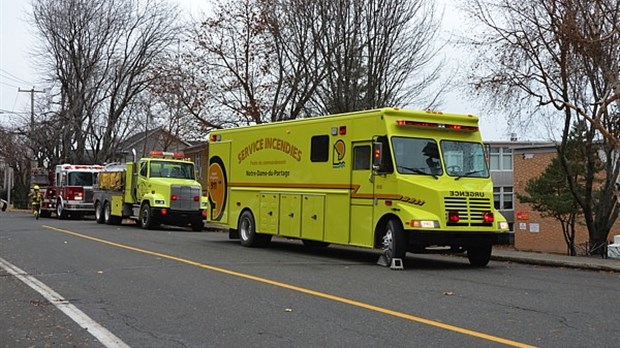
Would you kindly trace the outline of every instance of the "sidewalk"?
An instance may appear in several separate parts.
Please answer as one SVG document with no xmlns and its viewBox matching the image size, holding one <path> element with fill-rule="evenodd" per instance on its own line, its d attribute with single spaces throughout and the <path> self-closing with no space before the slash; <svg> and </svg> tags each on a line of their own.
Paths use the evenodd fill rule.
<svg viewBox="0 0 620 348">
<path fill-rule="evenodd" d="M 492 260 L 507 261 L 530 264 L 550 266 L 574 268 L 593 270 L 620 272 L 620 259 L 604 259 L 599 257 L 587 256 L 571 256 L 532 252 L 526 252 L 503 248 L 494 248 L 492 254 Z"/>
</svg>

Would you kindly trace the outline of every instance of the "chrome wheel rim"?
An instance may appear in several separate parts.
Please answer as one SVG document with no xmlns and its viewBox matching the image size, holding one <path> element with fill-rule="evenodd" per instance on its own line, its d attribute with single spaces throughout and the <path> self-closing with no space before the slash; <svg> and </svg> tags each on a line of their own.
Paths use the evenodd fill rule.
<svg viewBox="0 0 620 348">
<path fill-rule="evenodd" d="M 242 223 L 241 221 L 240 231 L 241 239 L 245 241 L 246 241 L 249 239 L 250 231 L 250 223 L 247 219 L 243 219 Z"/>
</svg>

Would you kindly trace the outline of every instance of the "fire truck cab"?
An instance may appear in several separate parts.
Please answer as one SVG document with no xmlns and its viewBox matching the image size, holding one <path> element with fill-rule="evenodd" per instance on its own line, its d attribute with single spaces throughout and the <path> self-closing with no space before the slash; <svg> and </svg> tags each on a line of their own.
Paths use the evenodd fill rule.
<svg viewBox="0 0 620 348">
<path fill-rule="evenodd" d="M 93 184 L 95 183 L 98 173 L 105 167 L 98 165 L 85 165 L 63 164 L 57 166 L 50 176 L 51 185 L 43 189 L 43 203 L 41 209 L 41 216 L 46 217 L 51 216 L 52 212 L 61 220 L 69 216 L 78 218 L 84 215 L 94 213 L 93 196 Z"/>
</svg>

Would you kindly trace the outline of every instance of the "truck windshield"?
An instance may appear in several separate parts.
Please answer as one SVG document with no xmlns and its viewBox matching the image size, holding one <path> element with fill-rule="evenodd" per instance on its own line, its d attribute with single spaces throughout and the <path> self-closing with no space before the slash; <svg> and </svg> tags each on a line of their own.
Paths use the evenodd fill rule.
<svg viewBox="0 0 620 348">
<path fill-rule="evenodd" d="M 94 181 L 95 177 L 93 172 L 80 172 L 74 171 L 76 172 L 69 172 L 68 177 L 67 186 L 93 186 Z"/>
<path fill-rule="evenodd" d="M 438 146 L 435 140 L 422 138 L 398 137 L 392 137 L 392 144 L 394 153 L 394 157 L 397 171 L 402 174 L 407 174 L 430 175 L 436 177 L 443 174 L 439 153 Z"/>
<path fill-rule="evenodd" d="M 485 159 L 483 146 L 480 143 L 442 140 L 441 142 L 442 156 L 445 163 L 446 173 L 450 176 L 454 176 L 457 180 L 463 177 L 472 177 L 487 178 L 489 174 Z"/>
<path fill-rule="evenodd" d="M 191 163 L 174 162 L 160 161 L 150 161 L 150 177 L 159 177 L 172 178 L 189 179 L 193 180 L 195 178 L 194 173 L 194 165 Z"/>
</svg>

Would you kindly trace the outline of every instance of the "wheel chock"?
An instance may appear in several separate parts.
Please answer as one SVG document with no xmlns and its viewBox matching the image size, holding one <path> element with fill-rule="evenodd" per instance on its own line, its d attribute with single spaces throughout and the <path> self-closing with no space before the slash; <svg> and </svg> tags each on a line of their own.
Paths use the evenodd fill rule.
<svg viewBox="0 0 620 348">
<path fill-rule="evenodd" d="M 390 268 L 392 270 L 404 270 L 403 263 L 402 259 L 398 258 L 393 258 L 391 263 Z"/>
<path fill-rule="evenodd" d="M 377 264 L 384 267 L 388 267 L 389 265 L 385 256 L 386 255 L 381 254 L 377 262 Z"/>
</svg>

